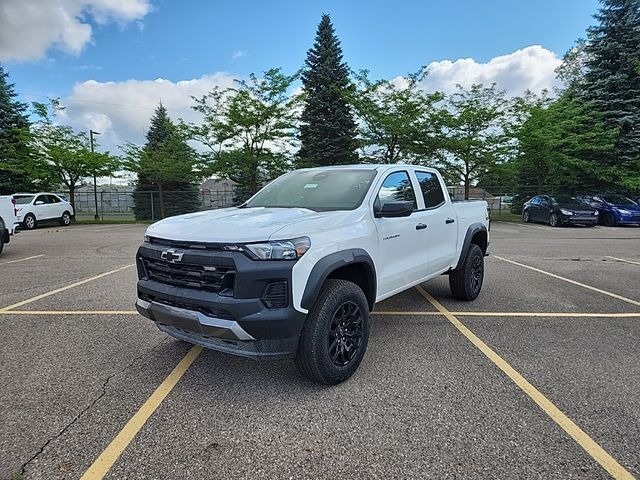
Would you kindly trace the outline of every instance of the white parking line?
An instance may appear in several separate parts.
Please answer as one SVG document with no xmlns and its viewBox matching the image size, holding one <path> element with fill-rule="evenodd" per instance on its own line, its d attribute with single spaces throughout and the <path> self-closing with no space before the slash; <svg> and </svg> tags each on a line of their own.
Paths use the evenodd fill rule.
<svg viewBox="0 0 640 480">
<path fill-rule="evenodd" d="M 45 254 L 39 254 L 41 255 L 36 255 L 19 259 L 14 260 L 1 263 L 0 264 L 0 265 L 4 265 L 16 263 L 33 259 L 38 258 L 45 256 Z"/>
<path fill-rule="evenodd" d="M 609 258 L 617 261 L 631 264 L 640 266 L 640 262 L 636 261 L 629 260 L 611 256 L 606 256 L 606 258 Z"/>
<path fill-rule="evenodd" d="M 636 306 L 640 306 L 640 302 L 611 292 L 578 282 L 574 280 L 549 272 L 524 264 L 492 254 L 492 258 L 493 258 L 525 268 L 575 285 L 609 296 Z"/>
</svg>

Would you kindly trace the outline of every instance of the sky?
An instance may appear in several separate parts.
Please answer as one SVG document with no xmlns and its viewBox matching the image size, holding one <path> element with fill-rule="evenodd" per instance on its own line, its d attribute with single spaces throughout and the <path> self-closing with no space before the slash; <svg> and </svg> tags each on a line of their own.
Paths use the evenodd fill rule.
<svg viewBox="0 0 640 480">
<path fill-rule="evenodd" d="M 330 15 L 343 47 L 345 60 L 353 70 L 368 69 L 372 78 L 393 78 L 417 71 L 422 66 L 429 65 L 430 73 L 422 86 L 427 90 L 452 91 L 456 84 L 495 83 L 510 95 L 557 86 L 554 71 L 564 53 L 572 47 L 576 39 L 584 36 L 598 7 L 597 0 L 538 0 L 531 2 L 508 0 L 408 1 L 403 0 L 297 1 L 113 0 L 0 0 L 0 59 L 23 101 L 44 101 L 48 97 L 59 97 L 66 109 L 59 119 L 78 129 L 100 131 L 101 148 L 113 150 L 127 141 L 142 143 L 153 109 L 161 99 L 172 117 L 194 122 L 198 116 L 190 108 L 192 95 L 201 96 L 216 86 L 232 86 L 233 80 L 277 66 L 292 74 L 302 66 L 322 13 Z"/>
</svg>

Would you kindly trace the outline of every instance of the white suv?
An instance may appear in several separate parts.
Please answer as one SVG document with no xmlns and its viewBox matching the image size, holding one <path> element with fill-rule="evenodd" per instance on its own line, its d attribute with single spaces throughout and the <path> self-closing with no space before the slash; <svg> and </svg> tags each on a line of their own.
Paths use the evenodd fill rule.
<svg viewBox="0 0 640 480">
<path fill-rule="evenodd" d="M 63 226 L 70 225 L 74 212 L 72 205 L 60 196 L 52 193 L 40 192 L 42 193 L 18 193 L 13 195 L 16 202 L 17 222 L 24 228 L 28 230 L 34 229 L 38 222 L 57 221 Z"/>
</svg>

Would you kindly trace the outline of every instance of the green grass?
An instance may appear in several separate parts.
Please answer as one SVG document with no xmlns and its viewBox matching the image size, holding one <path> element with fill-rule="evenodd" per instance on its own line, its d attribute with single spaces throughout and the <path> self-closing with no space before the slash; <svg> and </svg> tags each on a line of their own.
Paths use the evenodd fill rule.
<svg viewBox="0 0 640 480">
<path fill-rule="evenodd" d="M 491 221 L 515 222 L 519 223 L 522 222 L 522 216 L 520 215 L 514 214 L 510 212 L 502 211 L 500 214 L 496 212 L 492 212 Z"/>
<path fill-rule="evenodd" d="M 93 219 L 80 219 L 73 222 L 76 224 L 150 224 L 156 221 L 148 220 L 122 219 L 111 219 L 97 220 Z"/>
</svg>

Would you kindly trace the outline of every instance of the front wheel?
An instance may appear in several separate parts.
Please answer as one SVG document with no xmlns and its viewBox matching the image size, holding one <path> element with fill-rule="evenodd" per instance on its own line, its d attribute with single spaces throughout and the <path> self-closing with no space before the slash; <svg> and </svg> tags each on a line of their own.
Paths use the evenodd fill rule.
<svg viewBox="0 0 640 480">
<path fill-rule="evenodd" d="M 306 376 L 312 380 L 322 384 L 333 385 L 343 382 L 356 371 L 364 356 L 367 346 L 370 327 L 368 302 L 362 290 L 355 284 L 345 280 L 329 279 L 325 283 L 304 324 L 295 361 L 298 368 Z"/>
<path fill-rule="evenodd" d="M 466 301 L 471 301 L 476 299 L 480 292 L 482 287 L 484 276 L 484 255 L 482 250 L 477 244 L 471 244 L 464 262 L 460 268 L 449 273 L 449 279 L 450 289 L 454 298 Z"/>
<path fill-rule="evenodd" d="M 604 224 L 607 226 L 613 227 L 616 226 L 617 222 L 617 221 L 614 215 L 610 213 L 607 213 L 604 217 Z"/>
</svg>

